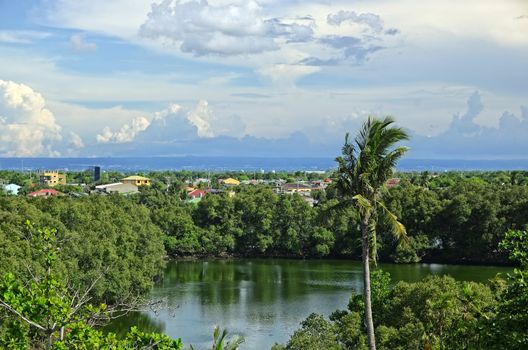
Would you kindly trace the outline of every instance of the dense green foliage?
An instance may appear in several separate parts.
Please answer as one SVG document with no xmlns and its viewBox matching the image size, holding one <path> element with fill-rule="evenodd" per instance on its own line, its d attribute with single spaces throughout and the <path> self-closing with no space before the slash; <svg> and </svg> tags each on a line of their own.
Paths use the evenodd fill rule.
<svg viewBox="0 0 528 350">
<path fill-rule="evenodd" d="M 492 334 L 499 343 L 504 344 L 510 349 L 524 349 L 528 348 L 528 231 L 509 231 L 500 246 L 502 250 L 509 252 L 509 258 L 520 263 L 520 267 L 515 269 L 513 273 L 507 276 L 508 285 L 505 291 L 500 297 L 500 301 L 495 319 L 492 322 Z"/>
<path fill-rule="evenodd" d="M 185 203 L 154 189 L 142 193 L 140 201 L 150 208 L 152 219 L 166 235 L 165 241 L 167 252 L 173 256 L 200 255 L 225 255 L 315 257 L 329 256 L 359 258 L 361 254 L 359 222 L 359 215 L 354 208 L 339 206 L 340 198 L 332 186 L 323 194 L 319 194 L 320 201 L 313 209 L 299 195 L 276 195 L 266 186 L 241 186 L 234 197 L 223 194 L 209 195 L 197 205 Z M 392 232 L 392 228 L 382 221 L 378 225 L 378 258 L 383 261 L 410 262 L 426 261 L 500 263 L 507 263 L 507 256 L 497 248 L 508 229 L 526 229 L 528 225 L 528 186 L 524 185 L 497 182 L 494 176 L 487 174 L 475 174 L 468 177 L 453 173 L 434 177 L 426 175 L 427 181 L 421 185 L 417 183 L 424 177 L 419 174 L 402 180 L 400 185 L 389 190 L 385 200 L 389 210 L 394 213 L 407 229 L 408 245 L 399 245 Z"/>
<path fill-rule="evenodd" d="M 163 259 L 165 255 L 161 230 L 151 222 L 149 210 L 129 199 L 117 196 L 93 196 L 76 199 L 66 197 L 42 199 L 38 198 L 11 197 L 0 197 L 0 275 L 9 272 L 27 280 L 30 276 L 28 268 L 35 273 L 41 273 L 44 265 L 42 255 L 31 247 L 30 233 L 24 223 L 27 219 L 41 227 L 56 227 L 61 245 L 61 259 L 57 263 L 56 272 L 59 277 L 77 285 L 86 285 L 97 276 L 102 275 L 98 283 L 91 292 L 93 297 L 108 304 L 128 296 L 142 294 L 150 290 L 155 277 L 161 275 L 164 264 Z"/>
<path fill-rule="evenodd" d="M 508 257 L 498 249 L 498 244 L 504 237 L 504 233 L 511 229 L 526 229 L 528 225 L 528 186 L 509 182 L 503 182 L 503 173 L 494 173 L 493 176 L 486 174 L 465 177 L 460 174 L 449 174 L 427 179 L 424 184 L 417 184 L 417 178 L 404 181 L 401 185 L 391 190 L 388 205 L 404 224 L 411 238 L 411 247 L 406 250 L 398 250 L 388 237 L 384 240 L 385 248 L 381 254 L 386 257 L 392 256 L 396 261 L 418 261 L 423 257 L 430 260 L 460 262 L 504 262 Z"/>
<path fill-rule="evenodd" d="M 447 276 L 432 276 L 416 283 L 399 282 L 391 287 L 389 274 L 377 269 L 372 275 L 372 301 L 377 344 L 380 349 L 399 349 L 403 350 L 440 349 L 526 349 L 528 345 L 528 286 L 526 279 L 528 272 L 528 233 L 524 231 L 509 231 L 500 247 L 509 252 L 510 257 L 522 265 L 504 280 L 499 277 L 487 284 L 468 282 L 458 282 Z M 348 306 L 348 310 L 334 312 L 327 321 L 323 316 L 313 314 L 301 323 L 301 328 L 294 333 L 286 345 L 276 345 L 273 350 L 359 349 L 367 349 L 366 335 L 363 324 L 363 300 L 361 295 L 353 293 Z"/>
<path fill-rule="evenodd" d="M 87 323 L 91 317 L 100 316 L 104 311 L 104 305 L 97 307 L 85 305 L 78 309 L 71 301 L 75 301 L 73 294 L 69 294 L 66 286 L 52 276 L 48 276 L 38 282 L 34 282 L 29 285 L 23 285 L 11 274 L 6 274 L 0 282 L 0 300 L 11 306 L 13 311 L 3 309 L 0 313 L 0 347 L 7 349 L 38 349 L 47 344 L 46 338 L 50 337 L 48 349 L 62 350 L 71 349 L 111 349 L 115 350 L 136 349 L 154 349 L 165 350 L 182 348 L 181 340 L 174 340 L 164 334 L 143 332 L 133 326 L 127 334 L 119 338 L 113 333 L 103 332 L 94 328 Z M 22 317 L 30 321 L 25 322 Z"/>
<path fill-rule="evenodd" d="M 481 348 L 481 329 L 484 317 L 489 317 L 492 307 L 497 303 L 490 288 L 482 284 L 457 282 L 450 277 L 429 277 L 418 283 L 399 282 L 391 290 L 386 283 L 380 283 L 379 278 L 384 278 L 383 273 L 372 274 L 373 288 L 373 311 L 378 349 L 464 349 Z M 313 315 L 303 322 L 301 329 L 295 332 L 285 348 L 289 350 L 300 349 L 306 350 L 319 349 L 310 345 L 319 342 L 319 337 L 333 339 L 333 349 L 367 349 L 366 333 L 363 329 L 363 308 L 361 296 L 354 294 L 351 298 L 348 310 L 335 312 L 329 320 Z M 312 333 L 314 329 L 326 329 L 326 334 Z M 317 324 L 312 321 L 318 319 Z"/>
<path fill-rule="evenodd" d="M 100 278 L 95 278 L 89 286 L 84 288 L 73 284 L 67 285 L 54 274 L 55 267 L 62 258 L 56 229 L 35 229 L 28 222 L 29 240 L 30 247 L 43 256 L 43 275 L 34 273 L 28 268 L 31 273 L 30 281 L 20 281 L 11 273 L 6 273 L 0 281 L 0 347 L 10 349 L 36 349 L 41 348 L 61 350 L 70 349 L 140 349 L 178 350 L 182 348 L 181 340 L 174 340 L 162 334 L 145 333 L 134 327 L 126 335 L 123 339 L 118 339 L 114 333 L 102 333 L 89 325 L 101 318 L 112 317 L 106 305 L 93 306 L 90 302 L 89 292 L 97 283 Z"/>
<path fill-rule="evenodd" d="M 321 206 L 316 210 L 310 207 L 303 198 L 298 195 L 279 196 L 270 189 L 262 186 L 256 187 L 248 187 L 239 188 L 235 196 L 231 196 L 226 193 L 215 195 L 209 195 L 197 205 L 184 203 L 162 196 L 154 196 L 149 192 L 142 193 L 139 202 L 150 207 L 152 220 L 166 235 L 165 241 L 167 252 L 173 256 L 207 255 L 284 256 L 301 257 L 330 255 L 338 235 L 348 241 L 345 235 L 352 223 L 345 219 L 337 228 L 341 215 L 330 211 L 333 201 Z M 336 229 L 335 235 L 331 230 L 335 223 Z"/>
</svg>

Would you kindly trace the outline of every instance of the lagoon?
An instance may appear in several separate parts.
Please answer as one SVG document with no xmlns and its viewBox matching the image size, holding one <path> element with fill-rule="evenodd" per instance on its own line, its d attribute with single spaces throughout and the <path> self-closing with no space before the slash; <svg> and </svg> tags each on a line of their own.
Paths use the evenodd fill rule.
<svg viewBox="0 0 528 350">
<path fill-rule="evenodd" d="M 246 340 L 240 349 L 269 349 L 276 342 L 284 343 L 304 319 L 312 312 L 328 315 L 337 309 L 345 309 L 352 291 L 362 292 L 362 271 L 360 262 L 341 260 L 237 259 L 221 260 L 173 261 L 167 265 L 163 279 L 152 291 L 149 297 L 153 300 L 162 300 L 166 306 L 161 310 L 130 315 L 114 323 L 112 329 L 124 330 L 133 324 L 138 324 L 141 328 L 162 331 L 175 338 L 181 337 L 186 346 L 192 344 L 198 349 L 206 349 L 211 341 L 214 324 L 228 329 L 229 333 L 243 335 Z M 431 274 L 441 275 L 448 274 L 459 280 L 484 282 L 500 273 L 505 274 L 513 269 L 505 267 L 448 265 L 436 264 L 379 264 L 382 269 L 390 273 L 393 281 L 417 281 Z"/>
</svg>

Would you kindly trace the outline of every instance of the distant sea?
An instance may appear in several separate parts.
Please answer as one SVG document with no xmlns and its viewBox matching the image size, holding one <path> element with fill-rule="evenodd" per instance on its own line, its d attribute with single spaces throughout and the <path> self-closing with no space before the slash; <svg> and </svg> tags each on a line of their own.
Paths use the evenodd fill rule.
<svg viewBox="0 0 528 350">
<path fill-rule="evenodd" d="M 106 157 L 84 158 L 0 158 L 0 170 L 26 170 L 59 169 L 75 171 L 87 169 L 93 166 L 101 166 L 102 170 L 137 171 L 178 170 L 234 171 L 245 171 L 249 172 L 262 171 L 323 171 L 335 168 L 336 164 L 333 158 L 311 157 L 284 158 L 278 157 L 217 157 L 182 156 L 178 157 Z M 435 159 L 402 159 L 396 168 L 401 171 L 433 171 L 438 172 L 458 170 L 462 171 L 519 170 L 528 170 L 528 159 L 520 160 L 457 160 Z"/>
</svg>

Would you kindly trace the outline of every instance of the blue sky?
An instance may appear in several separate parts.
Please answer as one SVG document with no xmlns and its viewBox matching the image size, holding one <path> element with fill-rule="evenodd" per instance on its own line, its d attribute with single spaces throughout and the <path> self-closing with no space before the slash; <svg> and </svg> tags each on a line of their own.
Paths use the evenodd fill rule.
<svg viewBox="0 0 528 350">
<path fill-rule="evenodd" d="M 368 115 L 391 115 L 412 134 L 410 158 L 527 158 L 528 119 L 528 3 L 524 0 L 472 0 L 462 1 L 401 0 L 343 1 L 307 0 L 301 1 L 257 0 L 174 0 L 156 1 L 134 0 L 46 0 L 16 1 L 0 0 L 0 156 L 191 155 L 336 156 L 346 131 L 353 133 Z"/>
</svg>

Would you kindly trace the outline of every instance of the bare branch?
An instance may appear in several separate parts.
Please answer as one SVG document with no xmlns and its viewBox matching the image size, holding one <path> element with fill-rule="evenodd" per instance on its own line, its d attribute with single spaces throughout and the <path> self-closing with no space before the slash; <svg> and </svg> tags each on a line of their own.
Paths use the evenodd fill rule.
<svg viewBox="0 0 528 350">
<path fill-rule="evenodd" d="M 154 343 L 147 346 L 141 348 L 141 350 L 145 350 L 152 349 L 156 348 L 157 346 L 160 342 L 161 341 L 158 341 Z"/>
<path fill-rule="evenodd" d="M 9 311 L 15 314 L 19 317 L 24 321 L 29 324 L 43 331 L 47 330 L 46 329 L 46 328 L 33 321 L 32 321 L 13 308 L 2 300 L 0 300 L 0 305 Z"/>
<path fill-rule="evenodd" d="M 90 300 L 91 300 L 91 297 L 88 297 L 88 295 L 95 286 L 97 283 L 104 275 L 108 270 L 108 266 L 103 273 L 102 271 L 99 275 L 91 284 L 85 291 L 83 295 L 79 298 L 77 304 L 73 307 L 73 311 L 70 315 L 70 317 L 74 315 L 78 310 Z"/>
<path fill-rule="evenodd" d="M 31 270 L 30 266 L 26 263 L 25 266 L 28 271 L 34 282 L 38 283 L 39 281 L 34 275 Z"/>
</svg>

